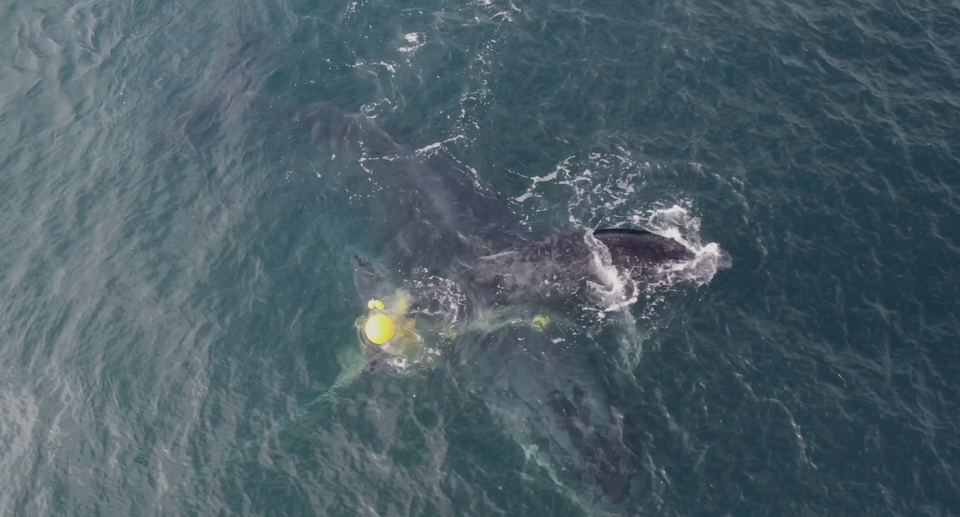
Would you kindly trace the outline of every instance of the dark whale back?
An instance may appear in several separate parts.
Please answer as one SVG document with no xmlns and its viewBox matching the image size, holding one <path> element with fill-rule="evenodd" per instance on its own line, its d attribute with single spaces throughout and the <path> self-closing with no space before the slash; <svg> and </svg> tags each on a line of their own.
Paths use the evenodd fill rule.
<svg viewBox="0 0 960 517">
<path fill-rule="evenodd" d="M 497 293 L 508 298 L 532 296 L 551 298 L 580 294 L 589 281 L 599 285 L 605 282 L 597 266 L 607 260 L 605 255 L 609 252 L 609 264 L 637 281 L 648 281 L 664 265 L 689 261 L 696 257 L 694 252 L 676 240 L 639 229 L 606 228 L 593 231 L 581 230 L 555 235 L 526 245 L 521 248 L 481 258 L 473 264 L 465 280 L 473 289 Z"/>
<path fill-rule="evenodd" d="M 675 262 L 682 262 L 694 259 L 695 255 L 690 249 L 673 239 L 640 229 L 605 228 L 593 231 L 593 236 L 609 250 L 611 257 L 611 262 L 617 267 L 634 270 L 639 268 Z"/>
</svg>

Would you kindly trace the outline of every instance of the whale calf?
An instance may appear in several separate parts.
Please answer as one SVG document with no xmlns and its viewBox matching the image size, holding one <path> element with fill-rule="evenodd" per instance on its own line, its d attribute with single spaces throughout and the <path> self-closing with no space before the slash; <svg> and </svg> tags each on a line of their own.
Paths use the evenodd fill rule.
<svg viewBox="0 0 960 517">
<path fill-rule="evenodd" d="M 508 299 L 536 297 L 549 299 L 581 294 L 591 285 L 610 287 L 610 283 L 617 280 L 610 275 L 615 274 L 622 280 L 628 278 L 642 286 L 656 279 L 658 272 L 669 266 L 693 260 L 696 256 L 695 252 L 676 240 L 646 230 L 629 228 L 603 228 L 591 231 L 579 230 L 551 236 L 520 248 L 481 258 L 468 268 L 463 281 L 473 286 L 496 291 Z"/>
</svg>

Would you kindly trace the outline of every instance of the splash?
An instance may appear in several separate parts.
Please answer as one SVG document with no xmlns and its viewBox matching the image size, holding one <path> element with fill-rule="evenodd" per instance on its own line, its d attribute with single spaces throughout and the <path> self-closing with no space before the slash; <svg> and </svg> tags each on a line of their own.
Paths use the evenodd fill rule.
<svg viewBox="0 0 960 517">
<path fill-rule="evenodd" d="M 600 283 L 587 281 L 588 296 L 592 299 L 597 301 L 600 314 L 615 311 L 624 310 L 635 303 L 638 299 L 639 288 L 629 275 L 614 266 L 609 250 L 590 233 L 585 233 L 584 238 L 591 253 L 591 259 L 596 278 L 600 279 Z"/>
<path fill-rule="evenodd" d="M 662 269 L 658 278 L 660 286 L 671 286 L 679 282 L 689 282 L 700 286 L 710 283 L 719 268 L 730 267 L 730 257 L 726 252 L 722 251 L 718 243 L 712 242 L 704 243 L 700 235 L 701 219 L 691 214 L 690 210 L 675 204 L 668 208 L 659 208 L 651 210 L 644 215 L 635 214 L 632 218 L 634 223 L 662 236 L 671 238 L 681 243 L 694 252 L 695 257 L 689 261 L 671 265 Z"/>
<path fill-rule="evenodd" d="M 406 53 L 412 53 L 427 43 L 424 35 L 420 33 L 409 33 L 404 36 L 404 40 L 407 44 L 407 46 L 402 46 L 398 48 L 398 51 Z"/>
</svg>

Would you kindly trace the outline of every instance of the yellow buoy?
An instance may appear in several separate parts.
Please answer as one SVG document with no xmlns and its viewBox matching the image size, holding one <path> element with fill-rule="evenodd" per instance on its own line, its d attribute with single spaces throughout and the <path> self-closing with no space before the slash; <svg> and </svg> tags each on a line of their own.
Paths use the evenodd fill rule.
<svg viewBox="0 0 960 517">
<path fill-rule="evenodd" d="M 383 314 L 374 314 L 368 318 L 364 326 L 364 332 L 367 338 L 375 344 L 381 345 L 392 339 L 395 333 L 395 324 L 391 318 Z"/>
<path fill-rule="evenodd" d="M 546 327 L 551 321 L 549 317 L 545 315 L 536 315 L 533 319 L 531 323 L 534 329 L 538 332 L 543 332 Z"/>
</svg>

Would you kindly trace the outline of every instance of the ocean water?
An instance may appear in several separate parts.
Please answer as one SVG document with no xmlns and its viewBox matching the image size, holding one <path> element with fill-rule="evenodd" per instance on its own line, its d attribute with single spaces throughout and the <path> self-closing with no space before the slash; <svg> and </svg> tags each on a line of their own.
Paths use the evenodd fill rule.
<svg viewBox="0 0 960 517">
<path fill-rule="evenodd" d="M 960 223 L 960 5 L 955 1 L 652 1 L 503 0 L 154 2 L 7 0 L 0 10 L 0 514 L 21 516 L 216 515 L 296 516 L 611 515 L 718 516 L 798 515 L 960 516 Z M 348 257 L 358 253 L 376 262 L 396 284 L 414 288 L 437 280 L 474 245 L 494 251 L 561 231 L 606 226 L 646 228 L 688 242 L 705 260 L 622 307 L 581 307 L 584 317 L 535 331 L 519 326 L 432 344 L 430 360 L 360 375 L 356 319 L 365 312 Z M 564 442 L 562 420 L 533 387 L 585 386 L 593 408 L 609 420 L 578 420 L 586 447 L 568 433 L 567 456 L 545 446 Z M 627 489 L 615 496 L 605 491 L 603 469 L 613 464 L 627 475 Z M 731 254 L 733 268 L 715 272 L 717 248 Z"/>
</svg>

